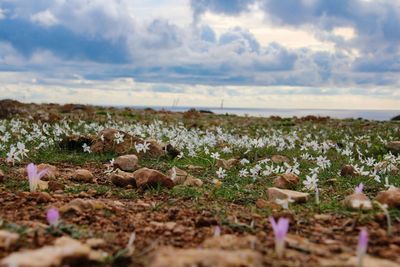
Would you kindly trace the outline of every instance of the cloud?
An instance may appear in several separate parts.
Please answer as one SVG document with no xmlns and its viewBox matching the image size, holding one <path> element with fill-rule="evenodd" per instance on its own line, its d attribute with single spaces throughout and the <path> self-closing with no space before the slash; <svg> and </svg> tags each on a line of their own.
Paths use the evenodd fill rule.
<svg viewBox="0 0 400 267">
<path fill-rule="evenodd" d="M 210 88 L 241 85 L 240 89 L 230 89 L 225 93 L 233 98 L 244 94 L 255 96 L 260 95 L 266 88 L 275 95 L 301 95 L 305 93 L 312 95 L 351 94 L 371 94 L 385 97 L 392 96 L 400 82 L 398 74 L 400 70 L 400 14 L 399 1 L 331 0 L 245 0 L 223 1 L 206 0 L 188 1 L 194 20 L 178 24 L 172 19 L 174 15 L 165 11 L 159 16 L 146 15 L 144 10 L 151 10 L 148 2 L 145 9 L 136 9 L 141 1 L 120 0 L 116 1 L 98 0 L 85 1 L 77 0 L 47 0 L 27 1 L 8 0 L 0 2 L 0 72 L 35 73 L 38 86 L 62 86 L 62 82 L 73 80 L 74 90 L 122 79 L 132 79 L 140 84 L 158 83 L 147 90 L 153 94 L 160 93 L 183 94 L 192 92 L 184 88 L 203 88 L 208 95 L 219 94 Z M 265 34 L 264 39 L 260 40 L 260 31 L 264 32 L 264 27 L 282 30 L 274 34 L 283 34 L 300 45 L 290 46 Z M 317 39 L 315 46 L 324 45 L 324 50 L 306 46 L 299 36 L 305 35 Z M 236 23 L 244 17 L 250 18 L 255 15 L 259 24 L 255 27 L 249 23 Z M 202 19 L 210 14 L 215 15 L 215 25 Z M 376 91 L 358 89 L 373 86 L 380 88 Z M 305 34 L 291 36 L 294 31 Z M 137 17 L 138 10 L 143 10 L 143 14 Z M 246 86 L 251 87 L 251 91 L 244 90 Z M 123 86 L 119 82 L 112 85 Z M 282 89 L 290 86 L 292 90 Z"/>
<path fill-rule="evenodd" d="M 371 59 L 371 54 L 376 56 L 375 62 L 378 64 L 381 58 L 400 57 L 400 49 L 399 45 L 400 39 L 400 5 L 399 1 L 380 1 L 346 0 L 330 1 L 326 0 L 304 1 L 299 1 L 291 0 L 285 1 L 269 0 L 263 1 L 262 7 L 269 19 L 279 25 L 291 27 L 308 27 L 313 29 L 319 37 L 323 36 L 335 42 L 340 48 L 357 50 L 359 54 L 356 65 L 357 71 L 385 71 L 392 71 L 397 68 L 393 63 L 388 62 L 390 67 L 386 68 L 378 67 L 377 64 L 368 64 L 363 67 L 361 62 L 366 62 L 365 58 Z M 333 37 L 335 30 L 339 27 L 347 27 L 354 30 L 354 37 L 349 39 L 337 38 Z"/>
<path fill-rule="evenodd" d="M 244 12 L 248 10 L 249 6 L 255 2 L 255 0 L 191 0 L 191 5 L 193 12 L 194 17 L 196 21 L 199 16 L 208 11 L 216 13 L 221 13 L 231 15 L 236 15 L 240 13 Z"/>
<path fill-rule="evenodd" d="M 57 20 L 51 12 L 52 11 L 46 10 L 35 14 L 31 16 L 31 20 L 36 23 L 40 24 L 44 26 L 53 26 L 57 24 L 58 22 Z"/>
<path fill-rule="evenodd" d="M 231 45 L 235 46 L 235 50 L 238 54 L 242 54 L 246 51 L 258 53 L 260 49 L 260 45 L 254 36 L 249 32 L 238 27 L 237 27 L 229 31 L 224 33 L 220 36 L 219 40 L 219 44 L 223 46 L 230 45 Z"/>
<path fill-rule="evenodd" d="M 179 47 L 182 45 L 183 40 L 181 40 L 182 37 L 177 26 L 171 24 L 164 20 L 156 19 L 149 24 L 146 29 L 142 38 L 143 38 L 142 45 L 148 49 L 159 49 L 166 50 Z"/>
<path fill-rule="evenodd" d="M 199 36 L 202 41 L 204 41 L 214 43 L 216 42 L 216 36 L 215 32 L 210 26 L 206 25 L 201 25 L 199 29 Z"/>
<path fill-rule="evenodd" d="M 0 20 L 1 20 L 5 18 L 6 18 L 6 11 L 0 8 Z"/>
<path fill-rule="evenodd" d="M 72 59 L 89 60 L 108 63 L 122 63 L 129 60 L 129 53 L 123 40 L 115 41 L 108 40 L 98 36 L 89 36 L 77 34 L 62 26 L 57 26 L 47 27 L 29 23 L 29 21 L 18 19 L 4 19 L 0 21 L 0 41 L 6 42 L 12 45 L 12 47 L 25 57 L 31 57 L 35 52 L 43 50 L 49 51 L 61 58 L 70 60 Z"/>
</svg>

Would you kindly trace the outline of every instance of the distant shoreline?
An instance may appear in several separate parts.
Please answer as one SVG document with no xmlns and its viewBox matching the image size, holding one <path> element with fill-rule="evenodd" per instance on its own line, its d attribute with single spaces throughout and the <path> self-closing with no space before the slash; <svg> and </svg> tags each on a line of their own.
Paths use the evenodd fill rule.
<svg viewBox="0 0 400 267">
<path fill-rule="evenodd" d="M 24 104 L 49 105 L 59 105 L 61 106 L 70 104 L 80 106 L 88 106 L 120 109 L 127 108 L 138 109 L 136 110 L 152 109 L 156 111 L 164 110 L 174 112 L 184 112 L 193 109 L 207 113 L 236 115 L 241 116 L 266 117 L 274 116 L 283 118 L 300 117 L 312 116 L 325 117 L 329 117 L 335 119 L 358 119 L 382 121 L 389 121 L 393 118 L 400 115 L 400 110 L 388 110 L 366 109 L 362 110 L 358 109 L 335 109 L 289 108 L 242 108 L 228 107 L 224 108 L 216 107 L 202 107 L 180 106 L 147 106 L 125 105 L 109 105 L 93 104 L 71 103 L 64 104 L 60 103 L 38 103 L 14 100 L 10 99 L 0 99 L 0 102 L 6 101 Z"/>
<path fill-rule="evenodd" d="M 400 114 L 400 110 L 359 110 L 337 109 L 301 109 L 281 108 L 283 109 L 275 108 L 231 108 L 227 107 L 222 109 L 218 107 L 190 107 L 180 106 L 176 107 L 166 106 L 116 106 L 119 107 L 126 107 L 138 109 L 143 109 L 150 108 L 156 110 L 166 110 L 176 112 L 183 112 L 193 108 L 200 110 L 210 111 L 216 114 L 225 114 L 225 113 L 243 116 L 247 115 L 252 116 L 264 117 L 277 116 L 285 118 L 294 117 L 292 116 L 302 117 L 310 115 L 328 117 L 339 119 L 356 119 L 360 118 L 370 120 L 387 121 Z"/>
</svg>

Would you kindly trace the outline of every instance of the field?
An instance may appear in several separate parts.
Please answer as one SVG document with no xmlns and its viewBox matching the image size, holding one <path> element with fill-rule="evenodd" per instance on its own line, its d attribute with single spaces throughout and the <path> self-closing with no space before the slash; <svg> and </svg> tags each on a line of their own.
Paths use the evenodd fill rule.
<svg viewBox="0 0 400 267">
<path fill-rule="evenodd" d="M 107 108 L 80 105 L 24 104 L 12 101 L 0 101 L 0 206 L 0 263 L 9 266 L 256 266 L 400 266 L 400 169 L 400 123 L 357 120 L 338 120 L 313 116 L 285 119 L 277 117 L 263 118 L 218 115 L 193 110 L 183 113 L 162 111 Z M 285 249 L 276 249 L 271 218 L 287 218 L 289 222 L 288 234 L 284 237 Z M 28 180 L 27 166 L 32 162 L 43 174 L 40 181 Z M 368 234 L 367 254 L 360 253 L 359 233 L 364 229 Z M 47 214 L 52 207 L 60 216 L 54 221 Z"/>
</svg>

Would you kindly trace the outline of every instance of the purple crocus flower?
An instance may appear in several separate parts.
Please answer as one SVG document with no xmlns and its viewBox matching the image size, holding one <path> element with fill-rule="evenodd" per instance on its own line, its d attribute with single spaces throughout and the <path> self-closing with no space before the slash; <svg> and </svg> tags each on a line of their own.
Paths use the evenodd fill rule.
<svg viewBox="0 0 400 267">
<path fill-rule="evenodd" d="M 59 223 L 59 219 L 60 217 L 59 212 L 57 208 L 50 208 L 47 212 L 46 217 L 48 222 L 50 226 L 57 227 Z"/>
<path fill-rule="evenodd" d="M 355 192 L 356 194 L 360 194 L 363 193 L 363 189 L 364 187 L 363 183 L 360 183 L 359 185 L 355 187 Z"/>
<path fill-rule="evenodd" d="M 221 230 L 220 226 L 217 225 L 214 229 L 214 237 L 218 237 L 221 236 Z"/>
<path fill-rule="evenodd" d="M 357 265 L 358 267 L 362 267 L 363 265 L 363 260 L 365 255 L 366 255 L 368 244 L 368 233 L 366 228 L 364 228 L 360 230 L 359 236 L 357 250 Z"/>
<path fill-rule="evenodd" d="M 31 163 L 27 166 L 27 171 L 29 182 L 30 191 L 33 192 L 35 192 L 37 188 L 39 182 L 42 177 L 47 173 L 48 169 L 45 169 L 39 172 L 38 173 L 37 167 L 35 164 Z"/>
<path fill-rule="evenodd" d="M 275 219 L 271 216 L 269 219 L 273 229 L 275 237 L 275 249 L 278 256 L 278 257 L 282 257 L 284 251 L 285 245 L 285 240 L 288 230 L 289 224 L 289 220 L 285 218 L 279 218 L 278 222 L 276 223 Z"/>
</svg>

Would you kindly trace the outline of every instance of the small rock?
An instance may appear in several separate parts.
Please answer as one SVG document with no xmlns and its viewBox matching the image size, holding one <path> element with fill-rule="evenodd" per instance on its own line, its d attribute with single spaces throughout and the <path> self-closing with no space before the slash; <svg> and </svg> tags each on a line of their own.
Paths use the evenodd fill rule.
<svg viewBox="0 0 400 267">
<path fill-rule="evenodd" d="M 162 173 L 156 170 L 145 168 L 141 168 L 133 173 L 133 176 L 135 179 L 137 187 L 141 188 L 142 187 L 154 186 L 159 184 L 168 188 L 172 188 L 174 186 L 174 182 L 173 180 Z"/>
<path fill-rule="evenodd" d="M 145 208 L 150 208 L 151 206 L 152 205 L 141 200 L 137 200 L 137 203 L 136 201 L 135 205 Z"/>
<path fill-rule="evenodd" d="M 186 181 L 182 184 L 186 186 L 197 187 L 201 187 L 203 185 L 203 181 L 197 178 L 195 178 L 189 175 L 186 180 Z"/>
<path fill-rule="evenodd" d="M 239 162 L 239 160 L 234 158 L 228 160 L 222 159 L 218 159 L 216 163 L 216 167 L 220 167 L 225 169 L 228 170 L 229 170 L 236 166 Z"/>
<path fill-rule="evenodd" d="M 38 172 L 42 171 L 43 170 L 47 169 L 47 170 L 46 174 L 41 178 L 45 180 L 48 179 L 53 179 L 57 178 L 60 174 L 58 168 L 55 166 L 48 164 L 39 164 L 37 167 Z"/>
<path fill-rule="evenodd" d="M 286 242 L 288 247 L 298 250 L 298 251 L 307 252 L 314 255 L 325 256 L 330 256 L 331 254 L 328 250 L 328 249 L 318 244 L 311 242 L 306 238 L 296 235 L 294 235 L 288 234 L 285 239 Z"/>
<path fill-rule="evenodd" d="M 138 158 L 136 155 L 132 154 L 128 155 L 126 155 L 118 157 L 115 161 L 114 163 L 114 167 L 118 168 L 124 171 L 133 171 L 135 170 L 138 163 Z"/>
<path fill-rule="evenodd" d="M 289 198 L 293 200 L 294 202 L 299 203 L 307 202 L 308 200 L 309 194 L 307 193 L 284 189 L 280 189 L 275 187 L 270 187 L 272 188 L 268 188 L 268 197 L 270 201 L 275 201 L 278 199 L 285 199 Z"/>
<path fill-rule="evenodd" d="M 32 192 L 31 194 L 30 192 L 29 198 L 33 198 L 34 199 L 39 203 L 47 203 L 53 200 L 53 199 L 49 193 L 45 192 Z"/>
<path fill-rule="evenodd" d="M 390 208 L 400 207 L 400 188 L 391 188 L 387 190 L 379 192 L 376 198 L 377 201 L 383 204 L 387 204 Z"/>
<path fill-rule="evenodd" d="M 400 141 L 391 141 L 387 143 L 386 148 L 393 153 L 397 154 L 400 153 Z"/>
<path fill-rule="evenodd" d="M 10 247 L 16 243 L 19 238 L 19 234 L 10 232 L 5 230 L 0 230 L 0 248 L 2 248 L 6 250 L 10 249 L 8 248 Z"/>
<path fill-rule="evenodd" d="M 41 191 L 43 190 L 47 190 L 48 188 L 48 183 L 50 182 L 46 181 L 40 180 L 38 182 L 37 190 Z"/>
<path fill-rule="evenodd" d="M 93 182 L 94 177 L 92 173 L 88 170 L 84 169 L 79 169 L 75 171 L 70 178 L 73 180 L 82 182 L 86 182 L 88 183 Z"/>
<path fill-rule="evenodd" d="M 314 217 L 317 220 L 325 221 L 329 221 L 333 219 L 332 215 L 326 214 L 315 214 Z"/>
<path fill-rule="evenodd" d="M 119 170 L 117 170 L 117 171 L 110 174 L 112 183 L 116 185 L 116 186 L 125 187 L 129 185 L 136 187 L 136 181 L 134 177 L 133 173 L 130 173 Z"/>
<path fill-rule="evenodd" d="M 370 200 L 365 194 L 361 193 L 353 193 L 345 198 L 344 203 L 345 207 L 352 209 L 372 210 L 372 204 Z"/>
<path fill-rule="evenodd" d="M 18 252 L 15 252 L 2 259 L 1 264 L 7 266 L 30 267 L 43 267 L 60 266 L 67 263 L 63 261 L 80 260 L 103 261 L 106 255 L 97 251 L 92 250 L 89 246 L 81 243 L 80 242 L 69 237 L 61 237 L 56 240 L 53 246 L 46 246 L 33 250 L 26 250 Z"/>
<path fill-rule="evenodd" d="M 164 222 L 166 223 L 160 222 L 152 221 L 148 224 L 150 225 L 155 229 L 159 230 L 163 230 L 163 231 L 167 230 L 172 231 L 176 226 L 176 222 Z"/>
<path fill-rule="evenodd" d="M 57 181 L 52 180 L 48 182 L 48 187 L 50 191 L 64 190 L 65 186 L 65 185 Z"/>
<path fill-rule="evenodd" d="M 205 240 L 202 244 L 202 247 L 206 248 L 219 249 L 229 250 L 246 249 L 254 249 L 254 248 L 258 241 L 257 237 L 250 235 L 245 236 L 227 235 L 223 235 L 219 236 L 214 236 Z"/>
<path fill-rule="evenodd" d="M 205 168 L 202 166 L 190 165 L 185 166 L 190 170 L 197 171 L 203 171 Z"/>
<path fill-rule="evenodd" d="M 367 255 L 366 254 L 363 260 L 363 265 L 361 266 L 368 267 L 399 267 L 399 264 L 396 262 L 390 261 L 386 259 L 383 259 L 374 257 Z M 358 258 L 356 257 L 351 257 L 347 262 L 342 265 L 345 266 L 357 266 L 358 262 Z M 340 265 L 335 265 L 338 266 Z"/>
<path fill-rule="evenodd" d="M 102 202 L 98 200 L 93 200 L 87 199 L 89 200 L 84 199 L 76 198 L 78 199 L 74 199 L 67 204 L 63 206 L 59 209 L 61 213 L 67 213 L 71 211 L 79 213 L 83 213 L 88 211 L 91 210 L 95 210 L 104 209 L 108 207 Z"/>
<path fill-rule="evenodd" d="M 173 180 L 175 185 L 177 185 L 182 184 L 186 186 L 200 187 L 204 184 L 203 183 L 200 179 L 195 178 L 187 173 L 187 172 L 183 170 L 176 167 L 174 167 L 168 171 L 167 174 L 170 179 Z"/>
<path fill-rule="evenodd" d="M 27 195 L 28 199 L 36 201 L 38 203 L 47 203 L 53 200 L 53 199 L 49 193 L 45 192 L 31 192 L 28 196 Z"/>
<path fill-rule="evenodd" d="M 163 247 L 155 251 L 153 255 L 150 256 L 150 263 L 146 266 L 153 267 L 168 267 L 172 266 L 177 267 L 197 266 L 208 267 L 251 267 L 259 267 L 263 266 L 262 256 L 257 252 L 247 249 L 230 251 L 219 249 L 181 249 L 170 247 Z"/>
<path fill-rule="evenodd" d="M 280 175 L 274 179 L 273 183 L 275 187 L 281 188 L 284 189 L 292 189 L 296 187 L 296 186 L 299 182 L 300 181 L 298 176 L 292 173 L 287 173 Z"/>
<path fill-rule="evenodd" d="M 344 165 L 341 170 L 340 174 L 342 177 L 347 176 L 356 176 L 357 173 L 356 172 L 355 168 L 351 165 Z"/>
<path fill-rule="evenodd" d="M 145 141 L 150 144 L 149 147 L 150 150 L 146 152 L 146 155 L 149 155 L 153 157 L 159 157 L 163 155 L 165 155 L 166 151 L 164 149 L 165 145 L 164 147 L 163 145 L 158 143 L 157 141 L 153 139 L 150 139 Z"/>
<path fill-rule="evenodd" d="M 168 230 L 172 230 L 176 227 L 177 223 L 175 222 L 167 222 L 164 224 L 166 229 Z"/>
<path fill-rule="evenodd" d="M 274 163 L 278 163 L 276 164 L 283 163 L 289 163 L 290 161 L 288 157 L 280 155 L 274 155 L 271 157 L 271 161 Z"/>
<path fill-rule="evenodd" d="M 173 168 L 167 171 L 167 176 L 172 180 L 173 180 L 175 185 L 183 184 L 186 180 L 188 176 L 189 176 L 187 172 L 179 168 L 175 167 L 173 167 Z"/>
<path fill-rule="evenodd" d="M 268 201 L 267 201 L 263 199 L 257 199 L 256 203 L 256 207 L 260 209 L 268 207 L 269 205 Z"/>
<path fill-rule="evenodd" d="M 84 191 L 78 193 L 80 194 L 76 195 L 81 198 L 90 198 L 92 195 L 90 193 L 86 192 L 82 192 Z"/>
</svg>

